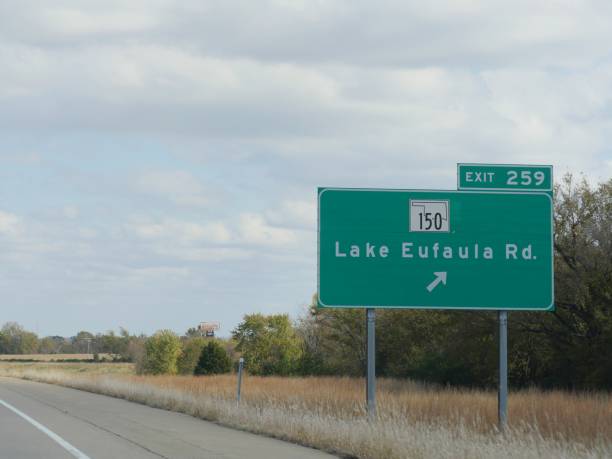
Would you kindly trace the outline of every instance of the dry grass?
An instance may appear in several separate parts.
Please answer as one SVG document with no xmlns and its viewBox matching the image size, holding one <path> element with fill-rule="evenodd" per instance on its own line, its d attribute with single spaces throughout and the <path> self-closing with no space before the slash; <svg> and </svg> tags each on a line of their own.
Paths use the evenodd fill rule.
<svg viewBox="0 0 612 459">
<path fill-rule="evenodd" d="M 0 375 L 14 375 L 18 377 L 23 374 L 30 374 L 32 375 L 50 373 L 57 373 L 67 375 L 71 375 L 76 374 L 90 377 L 104 375 L 122 375 L 126 376 L 134 374 L 134 365 L 130 363 L 107 363 L 101 362 L 97 363 L 67 362 L 5 362 L 0 362 Z"/>
<path fill-rule="evenodd" d="M 234 375 L 207 377 L 139 376 L 127 374 L 91 375 L 86 371 L 77 377 L 73 374 L 67 377 L 65 371 L 52 371 L 40 364 L 25 366 L 0 364 L 0 373 L 61 384 L 110 395 L 166 409 L 183 412 L 202 418 L 343 454 L 364 458 L 612 458 L 612 396 L 604 393 L 587 393 L 545 392 L 534 390 L 511 393 L 510 402 L 510 430 L 505 436 L 496 432 L 496 394 L 492 392 L 433 388 L 405 381 L 382 379 L 378 381 L 379 414 L 374 423 L 365 422 L 363 380 L 351 378 L 264 378 L 248 376 L 244 379 L 242 404 L 238 407 L 234 401 L 236 379 Z"/>
<path fill-rule="evenodd" d="M 94 354 L 0 354 L 0 361 L 13 360 L 25 360 L 42 361 L 46 362 L 51 361 L 74 360 L 94 360 Z M 112 360 L 113 355 L 111 354 L 100 353 L 98 357 L 102 360 Z"/>
<path fill-rule="evenodd" d="M 497 423 L 497 393 L 491 391 L 439 388 L 402 380 L 378 378 L 377 383 L 377 398 L 379 417 L 384 420 L 393 422 L 398 420 L 423 421 L 438 423 L 462 424 L 479 432 L 486 433 L 496 429 Z M 543 436 L 551 438 L 566 438 L 590 444 L 605 436 L 612 441 L 612 396 L 604 393 L 571 393 L 559 391 L 543 391 L 535 389 L 511 393 L 509 418 L 514 429 L 530 429 L 535 425 Z M 320 415 L 333 415 L 343 419 L 361 418 L 366 415 L 364 402 L 364 380 L 356 378 L 321 377 L 296 378 L 260 377 L 250 376 L 244 379 L 242 397 L 245 402 L 258 407 L 272 406 Z M 166 389 L 172 389 L 191 394 L 197 397 L 208 396 L 229 400 L 235 398 L 236 378 L 233 374 L 207 377 L 147 376 L 131 376 L 127 379 L 135 384 L 149 384 Z"/>
</svg>

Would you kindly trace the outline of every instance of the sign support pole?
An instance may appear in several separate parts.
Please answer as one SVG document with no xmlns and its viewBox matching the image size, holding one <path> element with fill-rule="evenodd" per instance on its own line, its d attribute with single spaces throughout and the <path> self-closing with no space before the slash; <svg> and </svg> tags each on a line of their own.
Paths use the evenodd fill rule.
<svg viewBox="0 0 612 459">
<path fill-rule="evenodd" d="M 376 311 L 372 308 L 367 308 L 366 313 L 367 345 L 367 367 L 366 390 L 368 420 L 372 421 L 376 414 L 376 392 L 375 369 L 375 325 Z"/>
<path fill-rule="evenodd" d="M 244 364 L 244 358 L 240 356 L 239 363 L 238 371 L 237 388 L 237 393 L 236 400 L 237 404 L 239 404 L 241 399 L 241 390 L 242 376 Z"/>
<path fill-rule="evenodd" d="M 498 403 L 498 409 L 499 431 L 504 432 L 507 426 L 508 418 L 508 370 L 507 347 L 507 341 L 508 311 L 504 310 L 500 310 L 498 313 L 499 321 L 499 380 Z"/>
</svg>

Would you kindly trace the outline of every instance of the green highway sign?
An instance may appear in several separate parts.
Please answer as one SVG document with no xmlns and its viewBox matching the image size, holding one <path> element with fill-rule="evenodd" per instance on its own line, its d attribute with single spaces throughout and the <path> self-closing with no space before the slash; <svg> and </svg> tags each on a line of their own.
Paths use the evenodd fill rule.
<svg viewBox="0 0 612 459">
<path fill-rule="evenodd" d="M 462 190 L 495 191 L 529 191 L 552 192 L 553 177 L 552 176 L 552 166 L 546 165 L 537 166 L 529 165 L 476 164 L 469 164 L 461 163 L 457 165 L 457 189 Z"/>
<path fill-rule="evenodd" d="M 318 194 L 319 228 L 318 291 L 320 307 L 360 307 L 523 310 L 553 310 L 553 294 L 552 203 L 549 193 L 520 192 L 427 191 L 319 188 Z"/>
</svg>

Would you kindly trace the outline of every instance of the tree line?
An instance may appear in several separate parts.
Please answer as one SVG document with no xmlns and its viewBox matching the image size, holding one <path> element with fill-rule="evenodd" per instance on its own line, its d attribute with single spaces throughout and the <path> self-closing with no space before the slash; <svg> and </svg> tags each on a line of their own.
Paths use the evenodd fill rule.
<svg viewBox="0 0 612 459">
<path fill-rule="evenodd" d="M 595 186 L 567 175 L 554 191 L 555 312 L 510 312 L 509 317 L 509 379 L 514 387 L 538 386 L 577 389 L 612 389 L 612 180 Z M 244 357 L 246 371 L 259 375 L 341 375 L 362 376 L 365 371 L 365 311 L 361 309 L 320 309 L 314 296 L 307 312 L 295 322 L 287 315 L 246 314 L 232 332 L 231 338 L 224 340 L 202 338 L 192 328 L 183 337 L 165 329 L 150 337 L 130 335 L 126 330 L 95 336 L 95 351 L 113 353 L 135 362 L 137 370 L 142 373 L 207 374 L 228 372 L 234 368 L 239 356 Z M 407 378 L 451 385 L 486 387 L 496 385 L 498 364 L 497 313 L 484 311 L 413 310 L 381 310 L 377 312 L 376 333 L 376 363 L 378 376 Z M 0 332 L 0 353 L 30 353 L 37 349 L 58 349 L 57 337 L 39 339 L 14 324 L 6 324 Z M 90 334 L 81 333 L 61 345 L 65 352 L 72 347 L 82 353 Z"/>
<path fill-rule="evenodd" d="M 612 180 L 592 187 L 585 179 L 576 182 L 569 174 L 554 189 L 555 312 L 509 312 L 509 379 L 514 387 L 538 386 L 577 389 L 612 389 Z M 376 334 L 376 367 L 377 375 L 422 380 L 443 384 L 484 387 L 496 385 L 498 364 L 497 312 L 483 311 L 413 310 L 379 309 L 377 313 Z M 365 346 L 366 334 L 364 309 L 319 309 L 315 297 L 307 315 L 295 324 L 294 334 L 286 330 L 280 342 L 292 342 L 294 347 L 281 353 L 277 359 L 278 369 L 265 358 L 270 359 L 274 352 L 264 351 L 254 362 L 256 371 L 267 375 L 270 371 L 293 374 L 327 374 L 364 375 L 366 362 Z M 247 317 L 234 333 L 239 349 L 270 348 L 271 338 L 257 338 L 262 332 L 261 318 Z M 275 327 L 263 328 L 271 334 Z"/>
<path fill-rule="evenodd" d="M 612 389 L 612 179 L 593 187 L 584 179 L 576 181 L 568 174 L 554 189 L 555 312 L 510 312 L 509 317 L 509 379 L 513 387 L 557 387 L 573 389 Z M 378 309 L 376 328 L 376 367 L 378 375 L 421 380 L 443 384 L 484 387 L 494 386 L 497 380 L 498 360 L 497 313 L 487 311 L 409 310 Z M 308 375 L 364 375 L 366 363 L 366 342 L 365 311 L 361 309 L 318 309 L 315 295 L 306 315 L 293 324 L 287 316 L 247 315 L 233 333 L 236 349 L 244 354 L 247 369 L 257 374 Z"/>
<path fill-rule="evenodd" d="M 29 354 L 110 354 L 120 358 L 128 359 L 128 347 L 131 341 L 139 337 L 130 335 L 128 331 L 122 328 L 117 335 L 114 331 L 95 334 L 82 330 L 72 337 L 50 336 L 39 338 L 37 334 L 27 330 L 16 322 L 6 322 L 0 329 L 0 354 L 14 354 L 18 355 Z"/>
</svg>

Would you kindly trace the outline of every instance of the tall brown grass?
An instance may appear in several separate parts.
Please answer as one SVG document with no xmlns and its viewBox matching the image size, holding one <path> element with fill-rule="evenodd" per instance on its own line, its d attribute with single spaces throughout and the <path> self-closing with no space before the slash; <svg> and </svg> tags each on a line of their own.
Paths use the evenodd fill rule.
<svg viewBox="0 0 612 459">
<path fill-rule="evenodd" d="M 402 380 L 379 378 L 377 382 L 377 404 L 379 419 L 388 422 L 400 420 L 454 424 L 460 424 L 482 433 L 494 432 L 497 428 L 497 393 L 492 391 L 443 388 Z M 536 426 L 541 435 L 548 438 L 575 440 L 590 445 L 602 438 L 612 439 L 612 397 L 606 393 L 575 393 L 532 389 L 511 393 L 509 408 L 510 427 L 516 430 L 532 430 Z M 291 378 L 250 376 L 243 380 L 242 401 L 256 407 L 274 407 L 317 415 L 332 415 L 342 419 L 366 418 L 364 380 L 359 378 L 322 377 Z M 126 379 L 135 384 L 149 384 L 160 388 L 176 390 L 199 397 L 207 396 L 227 400 L 235 399 L 236 377 L 231 374 L 205 377 L 175 376 L 130 376 Z"/>
<path fill-rule="evenodd" d="M 367 422 L 364 402 L 365 392 L 363 379 L 354 378 L 288 378 L 247 376 L 244 380 L 240 407 L 235 402 L 236 379 L 234 375 L 199 377 L 180 376 L 92 375 L 84 374 L 76 378 L 65 373 L 42 368 L 0 364 L 0 373 L 61 384 L 124 398 L 153 406 L 183 412 L 206 419 L 347 455 L 366 458 L 569 458 L 580 457 L 597 458 L 612 457 L 612 397 L 606 393 L 571 393 L 559 391 L 546 392 L 534 389 L 510 393 L 510 428 L 504 436 L 496 431 L 497 402 L 495 393 L 488 391 L 442 388 L 393 379 L 378 379 L 378 415 L 374 422 Z"/>
<path fill-rule="evenodd" d="M 51 361 L 76 360 L 94 360 L 94 354 L 89 354 L 86 353 L 82 354 L 0 354 L 0 361 L 15 360 L 21 360 L 44 361 L 44 362 Z M 103 353 L 98 354 L 100 360 L 112 360 L 114 354 Z"/>
</svg>

